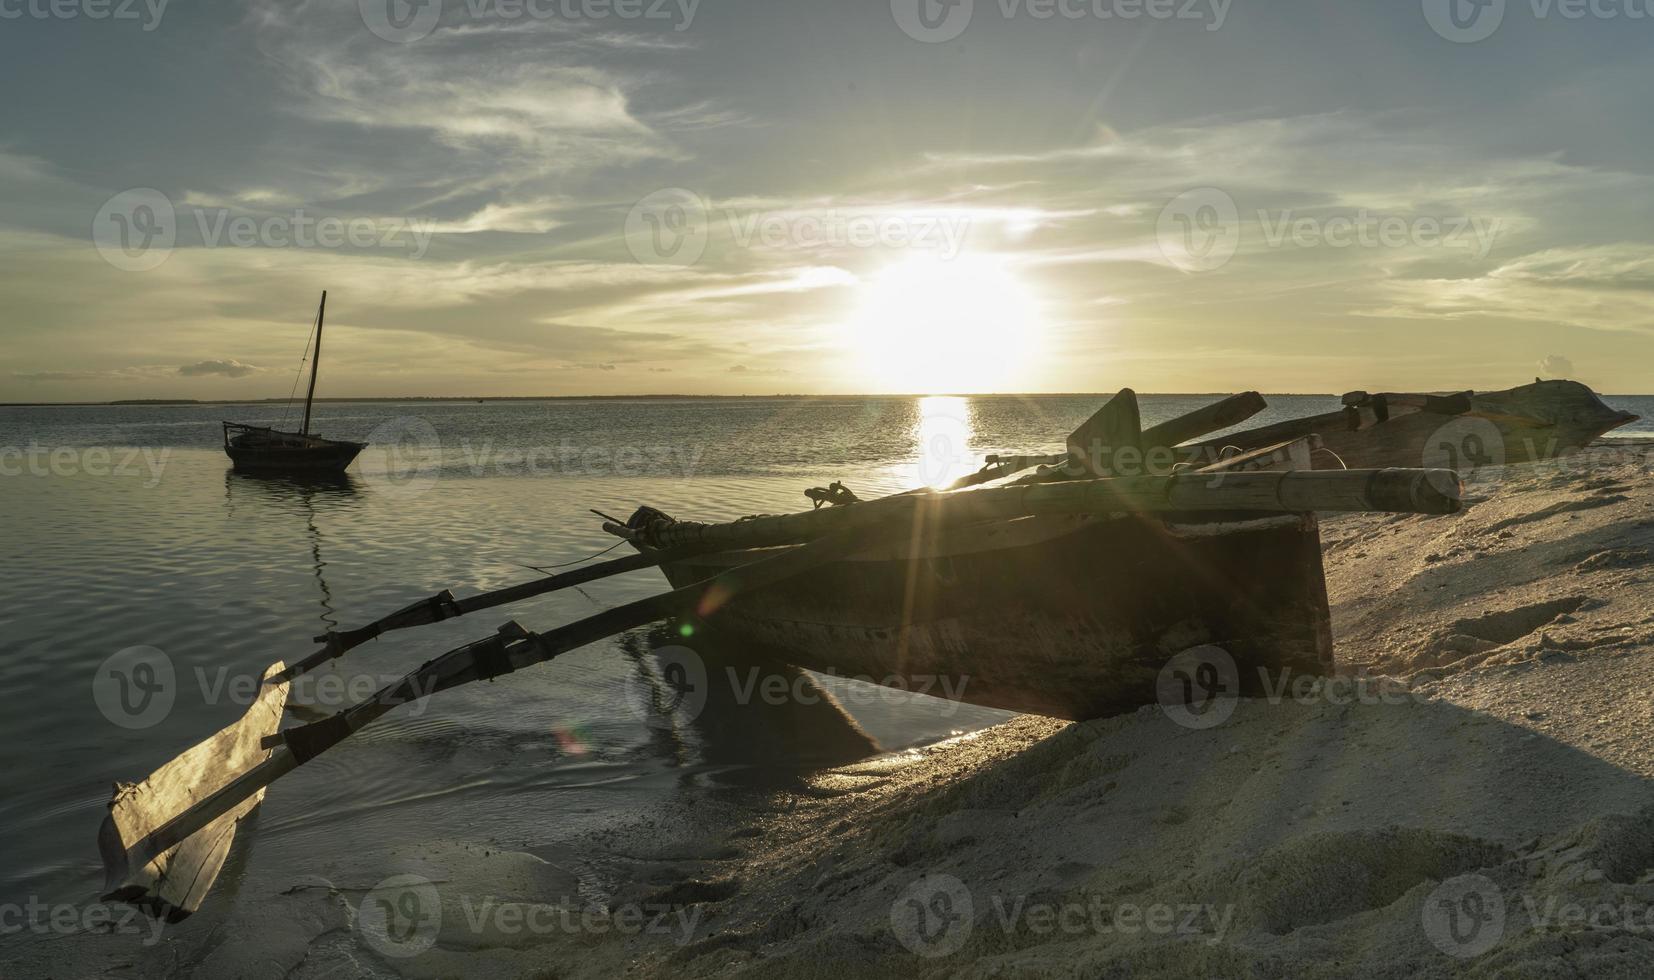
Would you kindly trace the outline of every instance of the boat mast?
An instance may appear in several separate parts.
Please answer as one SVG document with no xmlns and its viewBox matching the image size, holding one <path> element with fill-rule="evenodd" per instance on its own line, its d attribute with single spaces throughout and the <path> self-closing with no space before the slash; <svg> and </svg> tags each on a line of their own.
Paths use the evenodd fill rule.
<svg viewBox="0 0 1654 980">
<path fill-rule="evenodd" d="M 315 348 L 313 353 L 312 368 L 300 433 L 302 435 L 308 435 L 312 404 L 314 396 L 320 357 L 323 324 L 327 294 L 324 289 L 321 298 L 321 302 L 318 312 L 316 330 Z"/>
</svg>

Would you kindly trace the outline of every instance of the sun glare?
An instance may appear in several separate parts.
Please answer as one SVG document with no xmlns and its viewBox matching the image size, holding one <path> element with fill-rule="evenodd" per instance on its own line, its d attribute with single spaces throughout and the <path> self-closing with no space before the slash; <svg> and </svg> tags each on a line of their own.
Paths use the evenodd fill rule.
<svg viewBox="0 0 1654 980">
<path fill-rule="evenodd" d="M 864 377 L 884 390 L 923 394 L 1026 390 L 1031 387 L 1029 375 L 1043 347 L 1044 326 L 1035 295 L 1001 262 L 986 257 L 961 257 L 952 260 L 930 257 L 912 258 L 887 267 L 864 285 L 847 333 Z"/>
</svg>

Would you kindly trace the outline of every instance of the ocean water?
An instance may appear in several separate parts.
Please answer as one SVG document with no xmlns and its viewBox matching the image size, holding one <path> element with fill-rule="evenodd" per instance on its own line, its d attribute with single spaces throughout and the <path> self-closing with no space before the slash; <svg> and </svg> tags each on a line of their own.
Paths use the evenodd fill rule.
<svg viewBox="0 0 1654 980">
<path fill-rule="evenodd" d="M 0 902 L 89 902 L 102 884 L 95 839 L 113 781 L 140 777 L 242 713 L 251 684 L 272 661 L 305 656 L 322 630 L 358 625 L 447 587 L 462 596 L 524 580 L 614 546 L 591 509 L 623 517 L 645 502 L 683 518 L 720 519 L 804 509 L 804 488 L 842 479 L 864 497 L 942 481 L 974 469 L 987 452 L 1053 452 L 1104 396 L 958 398 L 676 399 L 464 403 L 396 402 L 319 405 L 314 427 L 324 435 L 373 443 L 343 480 L 320 483 L 235 475 L 221 451 L 219 419 L 277 423 L 281 409 L 264 406 L 0 407 L 0 498 L 6 553 L 0 579 Z M 650 710 L 662 679 L 657 648 L 701 642 L 660 626 L 632 632 L 492 683 L 470 685 L 398 711 L 275 785 L 224 873 L 215 903 L 315 872 L 376 881 L 399 840 L 460 839 L 554 855 L 582 833 L 707 794 L 772 792 L 812 768 L 943 739 L 1002 719 L 1004 714 L 830 678 L 795 677 L 828 693 L 815 703 L 755 704 L 715 698 L 697 717 L 663 721 Z M 487 635 L 511 618 L 540 631 L 665 588 L 658 572 L 646 571 L 375 641 L 295 687 L 294 700 L 331 712 L 459 643 Z M 1336 408 L 1336 397 L 1282 396 L 1249 426 Z M 1197 408 L 1211 396 L 1143 396 L 1145 425 Z M 1654 433 L 1654 397 L 1606 400 L 1645 417 L 1629 434 Z M 129 669 L 138 660 L 160 670 L 139 676 Z"/>
</svg>

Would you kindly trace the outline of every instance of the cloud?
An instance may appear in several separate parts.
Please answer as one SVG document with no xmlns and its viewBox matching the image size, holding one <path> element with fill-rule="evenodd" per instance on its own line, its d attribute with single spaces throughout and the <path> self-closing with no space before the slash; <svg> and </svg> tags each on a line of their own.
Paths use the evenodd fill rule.
<svg viewBox="0 0 1654 980">
<path fill-rule="evenodd" d="M 241 378 L 264 370 L 257 366 L 243 363 L 233 359 L 225 360 L 207 360 L 178 367 L 177 373 L 184 377 L 219 376 L 234 378 Z"/>
<path fill-rule="evenodd" d="M 11 377 L 28 382 L 67 382 L 113 380 L 137 380 L 137 375 L 128 375 L 113 371 L 38 371 L 34 372 L 14 372 Z"/>
<path fill-rule="evenodd" d="M 1573 376 L 1574 366 L 1571 360 L 1563 355 L 1551 354 L 1542 359 L 1538 363 L 1542 376 L 1547 376 L 1553 378 L 1567 378 Z"/>
<path fill-rule="evenodd" d="M 153 380 L 173 373 L 168 368 L 156 365 L 142 365 L 107 369 L 49 370 L 14 372 L 9 376 L 18 380 L 33 383 L 101 382 L 129 382 Z"/>
</svg>

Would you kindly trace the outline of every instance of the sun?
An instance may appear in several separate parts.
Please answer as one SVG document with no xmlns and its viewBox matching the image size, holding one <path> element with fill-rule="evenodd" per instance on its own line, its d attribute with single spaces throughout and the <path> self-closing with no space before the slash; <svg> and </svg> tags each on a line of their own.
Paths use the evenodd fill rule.
<svg viewBox="0 0 1654 980">
<path fill-rule="evenodd" d="M 857 362 L 858 380 L 879 385 L 879 390 L 916 394 L 967 393 L 1027 390 L 1044 345 L 1045 326 L 1035 294 L 1001 261 L 985 256 L 962 256 L 951 260 L 928 256 L 912 258 L 887 266 L 861 286 L 856 308 L 847 327 L 847 339 Z"/>
</svg>

